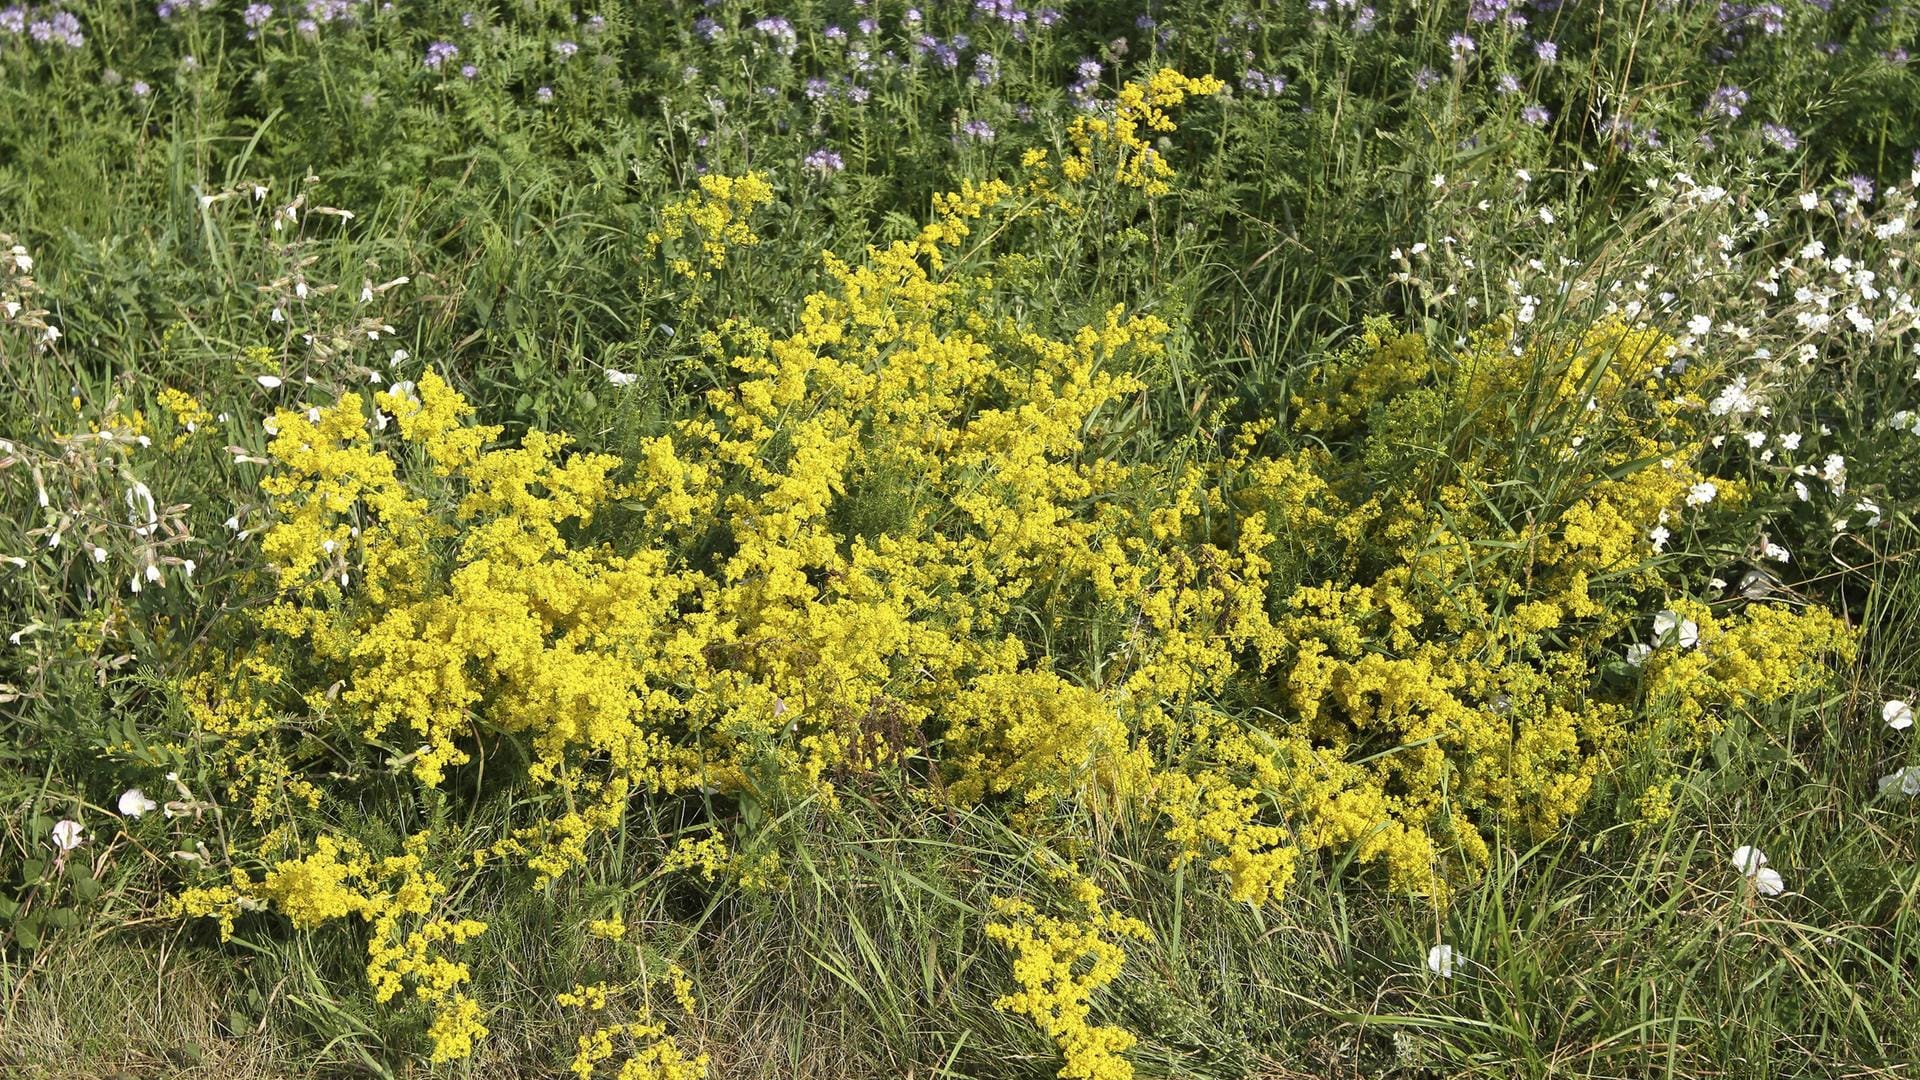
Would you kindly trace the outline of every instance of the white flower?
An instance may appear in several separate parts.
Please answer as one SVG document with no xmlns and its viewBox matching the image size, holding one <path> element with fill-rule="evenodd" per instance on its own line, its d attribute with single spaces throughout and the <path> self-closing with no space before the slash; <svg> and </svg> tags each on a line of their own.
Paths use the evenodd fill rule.
<svg viewBox="0 0 1920 1080">
<path fill-rule="evenodd" d="M 1769 868 L 1763 868 L 1751 875 L 1751 879 L 1757 892 L 1763 896 L 1777 896 L 1785 890 L 1784 881 L 1778 872 Z"/>
<path fill-rule="evenodd" d="M 283 385 L 283 381 L 280 377 L 268 374 L 257 376 L 255 381 L 264 388 L 269 389 L 276 389 Z"/>
<path fill-rule="evenodd" d="M 1625 651 L 1625 660 L 1631 666 L 1637 667 L 1642 666 L 1652 651 L 1649 645 L 1642 643 L 1636 643 L 1627 647 Z"/>
<path fill-rule="evenodd" d="M 1664 610 L 1656 614 L 1653 625 L 1655 638 L 1661 643 L 1676 643 L 1682 648 L 1693 648 L 1698 642 L 1698 628 L 1695 621 L 1684 618 L 1672 610 Z"/>
<path fill-rule="evenodd" d="M 1452 977 L 1455 958 L 1455 952 L 1452 946 L 1447 944 L 1440 944 L 1432 947 L 1427 953 L 1426 964 L 1428 970 L 1442 978 Z"/>
<path fill-rule="evenodd" d="M 638 377 L 636 373 L 624 372 L 608 367 L 605 371 L 605 376 L 609 384 L 616 386 L 629 386 L 634 384 Z"/>
<path fill-rule="evenodd" d="M 1703 336 L 1709 333 L 1712 327 L 1712 322 L 1709 316 L 1701 314 L 1692 317 L 1688 324 L 1688 331 L 1697 336 Z"/>
<path fill-rule="evenodd" d="M 1883 703 L 1881 714 L 1883 721 L 1892 729 L 1897 731 L 1909 729 L 1914 724 L 1915 712 L 1912 704 L 1904 700 L 1890 699 Z"/>
<path fill-rule="evenodd" d="M 60 851 L 65 852 L 73 850 L 82 844 L 85 838 L 83 828 L 79 822 L 69 819 L 64 819 L 55 824 L 51 831 L 53 842 Z"/>
<path fill-rule="evenodd" d="M 1735 850 L 1732 858 L 1733 864 L 1743 875 L 1752 876 L 1768 864 L 1768 858 L 1761 850 L 1750 845 L 1742 845 Z"/>
<path fill-rule="evenodd" d="M 146 795 L 141 789 L 136 787 L 122 793 L 118 801 L 118 809 L 123 816 L 136 819 L 158 808 L 158 804 Z"/>
<path fill-rule="evenodd" d="M 1734 381 L 1722 390 L 1709 404 L 1709 412 L 1714 416 L 1744 415 L 1755 410 L 1757 403 L 1750 391 L 1745 376 L 1737 376 Z"/>
<path fill-rule="evenodd" d="M 1710 481 L 1703 480 L 1692 485 L 1689 489 L 1686 499 L 1686 503 L 1691 506 L 1698 506 L 1711 503 L 1717 495 L 1717 486 Z"/>
<path fill-rule="evenodd" d="M 1787 563 L 1791 561 L 1791 556 L 1789 551 L 1781 545 L 1770 541 L 1765 544 L 1763 553 L 1766 558 L 1776 562 Z"/>
<path fill-rule="evenodd" d="M 1818 196 L 1814 193 L 1810 192 L 1802 192 L 1799 197 L 1799 203 L 1802 209 L 1808 211 L 1815 210 L 1819 204 Z"/>
<path fill-rule="evenodd" d="M 1920 766 L 1908 766 L 1880 778 L 1878 782 L 1878 790 L 1883 795 L 1896 788 L 1903 794 L 1910 797 L 1920 795 Z"/>
<path fill-rule="evenodd" d="M 1664 551 L 1666 544 L 1670 538 L 1670 531 L 1663 525 L 1657 525 L 1647 534 L 1653 551 L 1657 553 Z"/>
</svg>

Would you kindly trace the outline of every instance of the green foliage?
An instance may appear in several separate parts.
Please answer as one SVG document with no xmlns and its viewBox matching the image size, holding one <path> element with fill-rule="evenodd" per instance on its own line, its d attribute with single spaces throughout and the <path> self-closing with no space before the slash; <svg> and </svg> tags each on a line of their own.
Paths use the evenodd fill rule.
<svg viewBox="0 0 1920 1080">
<path fill-rule="evenodd" d="M 537 428 L 623 461 L 742 387 L 734 359 L 797 332 L 802 298 L 832 284 L 820 258 L 916 238 L 935 193 L 1065 159 L 1086 104 L 1163 65 L 1226 80 L 1232 94 L 1188 109 L 1163 146 L 1181 179 L 1164 198 L 1099 198 L 970 239 L 955 261 L 1018 238 L 973 287 L 1004 326 L 971 328 L 1008 354 L 1009 328 L 1061 335 L 1121 303 L 1171 328 L 1132 391 L 1075 433 L 1086 458 L 1138 470 L 1088 514 L 1165 506 L 1190 465 L 1243 501 L 1204 499 L 1173 549 L 1234 536 L 1249 502 L 1273 521 L 1255 594 L 1298 646 L 1302 589 L 1372 587 L 1417 564 L 1423 611 L 1482 605 L 1506 626 L 1574 513 L 1608 491 L 1661 486 L 1683 508 L 1612 532 L 1631 555 L 1589 571 L 1608 614 L 1537 638 L 1592 667 L 1573 707 L 1618 709 L 1623 731 L 1564 825 L 1487 814 L 1476 864 L 1439 902 L 1390 889 L 1367 869 L 1373 836 L 1305 847 L 1285 896 L 1249 907 L 1201 862 L 1171 865 L 1164 821 L 1124 812 L 1081 744 L 1119 751 L 1124 729 L 1085 703 L 1131 669 L 1126 647 L 1154 629 L 1132 611 L 1038 590 L 1008 614 L 1009 632 L 1087 685 L 1048 676 L 1035 717 L 975 687 L 975 725 L 893 731 L 886 766 L 830 773 L 840 806 L 762 775 L 624 801 L 581 870 L 554 883 L 471 873 L 464 854 L 583 808 L 527 782 L 529 742 L 499 737 L 428 795 L 406 781 L 403 745 L 345 746 L 337 687 L 285 685 L 274 730 L 304 779 L 353 795 L 326 814 L 289 809 L 287 851 L 332 828 L 382 855 L 431 830 L 420 870 L 450 885 L 436 909 L 489 924 L 463 956 L 492 1034 L 455 1074 L 553 1075 L 602 1020 L 554 1005 L 577 984 L 607 983 L 624 1013 L 667 1017 L 719 1076 L 1055 1076 L 1062 1048 L 994 1001 L 1014 989 L 1006 952 L 988 937 L 997 898 L 1020 896 L 1050 914 L 1085 909 L 1044 867 L 1069 864 L 1150 930 L 1092 1001 L 1091 1022 L 1133 1033 L 1124 1060 L 1148 1076 L 1864 1075 L 1920 1059 L 1920 802 L 1902 792 L 1920 753 L 1880 710 L 1920 693 L 1916 377 L 1913 164 L 1920 137 L 1919 13 L 1905 4 L 1559 4 L 1377 3 L 1076 3 L 1016 25 L 977 5 L 808 2 L 586 8 L 545 0 L 476 7 L 430 1 L 279 6 L 258 26 L 240 4 L 74 5 L 85 43 L 0 24 L 0 301 L 0 545 L 0 1075 L 427 1075 L 424 1005 L 378 998 L 364 980 L 373 926 L 308 930 L 228 896 L 232 935 L 162 910 L 186 883 L 225 883 L 247 830 L 191 744 L 181 686 L 236 647 L 273 584 L 259 541 L 275 521 L 263 490 L 275 411 L 443 374 L 511 446 Z M 1679 473 L 1588 425 L 1555 356 L 1616 319 L 1664 334 L 1662 385 L 1697 429 Z M 679 276 L 647 237 L 703 176 L 756 172 L 773 186 L 749 247 L 707 281 Z M 830 501 L 829 534 L 874 544 L 952 510 L 907 457 L 876 453 Z M 1845 617 L 1862 645 L 1824 689 L 1741 696 L 1785 637 L 1738 612 L 1825 609 Z M 1294 724 L 1284 674 L 1222 645 L 1248 673 L 1209 704 L 1239 732 Z M 1368 510 L 1319 519 L 1225 463 L 1285 461 Z M 1424 748 L 1379 725 L 1340 734 L 1341 748 L 1385 777 Z M 572 541 L 622 543 L 644 526 L 646 498 L 616 498 Z M 1641 655 L 1663 608 L 1730 646 Z M 941 741 L 1012 767 L 948 789 Z M 1764 848 L 1786 891 L 1768 896 L 1728 858 L 1738 844 Z M 724 567 L 738 541 L 705 524 L 675 557 Z M 1651 396 L 1606 417 L 1671 447 Z M 1532 349 L 1496 388 L 1474 374 L 1508 345 Z M 1293 843 L 1312 817 L 1249 801 Z M 700 1009 L 679 1013 L 669 971 L 684 971 Z M 784 462 L 793 448 L 778 434 L 748 457 Z M 1456 952 L 1449 978 L 1422 963 L 1442 943 Z M 1378 638 L 1369 655 L 1402 663 L 1407 643 Z M 119 795 L 137 786 L 156 808 L 129 814 Z M 1711 477 L 1711 502 L 1678 493 Z M 624 937 L 584 929 L 617 915 Z"/>
</svg>

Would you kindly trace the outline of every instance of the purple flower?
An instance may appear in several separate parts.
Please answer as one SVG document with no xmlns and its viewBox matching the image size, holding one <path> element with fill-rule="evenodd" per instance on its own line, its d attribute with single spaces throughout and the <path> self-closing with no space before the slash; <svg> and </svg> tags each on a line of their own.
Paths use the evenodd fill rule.
<svg viewBox="0 0 1920 1080">
<path fill-rule="evenodd" d="M 471 80 L 477 77 L 478 67 L 470 63 L 462 66 L 459 73 L 464 79 Z"/>
<path fill-rule="evenodd" d="M 1241 77 L 1241 86 L 1247 93 L 1271 97 L 1281 95 L 1287 87 L 1287 79 L 1282 75 L 1263 73 L 1256 69 L 1248 68 Z"/>
<path fill-rule="evenodd" d="M 1464 61 L 1467 56 L 1477 51 L 1477 46 L 1472 36 L 1462 33 L 1456 33 L 1450 37 L 1448 44 L 1454 60 L 1458 62 Z"/>
<path fill-rule="evenodd" d="M 1847 179 L 1847 184 L 1854 199 L 1863 202 L 1872 202 L 1875 192 L 1875 185 L 1871 179 L 1861 174 L 1855 174 Z"/>
<path fill-rule="evenodd" d="M 829 26 L 823 32 L 823 37 L 829 40 L 839 42 L 844 41 L 848 38 L 846 32 L 838 26 Z"/>
<path fill-rule="evenodd" d="M 1417 93 L 1430 89 L 1441 81 L 1440 75 L 1433 68 L 1424 66 L 1414 73 L 1411 83 L 1412 87 Z"/>
<path fill-rule="evenodd" d="M 576 42 L 569 40 L 561 40 L 552 46 L 554 53 L 563 61 L 570 59 L 577 54 L 579 47 Z"/>
<path fill-rule="evenodd" d="M 830 87 L 826 80 L 817 77 L 813 77 L 806 80 L 803 86 L 803 93 L 810 101 L 819 101 L 828 95 Z"/>
<path fill-rule="evenodd" d="M 827 148 L 820 148 L 808 154 L 803 160 L 802 165 L 804 170 L 823 176 L 830 175 L 844 169 L 845 163 L 840 154 Z"/>
<path fill-rule="evenodd" d="M 1800 141 L 1797 135 L 1790 129 L 1782 125 L 1771 123 L 1764 123 L 1761 128 L 1761 133 L 1764 140 L 1788 152 L 1796 151 L 1800 145 Z"/>
<path fill-rule="evenodd" d="M 961 133 L 965 136 L 981 142 L 991 142 L 995 137 L 996 133 L 989 123 L 983 120 L 975 119 L 961 125 Z"/>
<path fill-rule="evenodd" d="M 148 96 L 151 92 L 151 88 L 149 84 L 142 80 L 136 80 L 130 85 L 130 91 L 135 97 L 144 98 Z"/>
<path fill-rule="evenodd" d="M 1553 64 L 1558 61 L 1558 48 L 1556 43 L 1550 40 L 1542 40 L 1535 44 L 1534 51 L 1536 56 L 1542 63 Z"/>
<path fill-rule="evenodd" d="M 1484 24 L 1498 21 L 1511 5 L 1511 0 L 1471 0 L 1467 16 L 1471 21 Z"/>
<path fill-rule="evenodd" d="M 26 21 L 26 13 L 23 8 L 16 6 L 0 10 L 0 30 L 14 34 L 20 34 L 25 31 Z"/>
<path fill-rule="evenodd" d="M 1723 85 L 1711 93 L 1701 110 L 1701 117 L 1709 119 L 1722 118 L 1730 121 L 1737 119 L 1742 115 L 1743 107 L 1749 102 L 1749 95 L 1739 87 L 1730 85 Z"/>
<path fill-rule="evenodd" d="M 992 86 L 1000 78 L 1000 65 L 997 57 L 990 53 L 979 53 L 975 58 L 972 80 L 976 85 L 983 87 Z"/>
<path fill-rule="evenodd" d="M 1501 74 L 1496 83 L 1496 91 L 1502 95 L 1510 95 L 1516 93 L 1521 89 L 1518 79 L 1511 74 Z"/>
<path fill-rule="evenodd" d="M 263 25 L 270 20 L 273 14 L 273 9 L 271 5 L 266 3 L 251 3 L 243 10 L 243 23 L 250 28 L 256 28 Z"/>
<path fill-rule="evenodd" d="M 1552 120 L 1552 113 L 1543 106 L 1536 103 L 1523 108 L 1520 115 L 1523 121 L 1535 127 L 1544 127 Z"/>
<path fill-rule="evenodd" d="M 797 34 L 792 25 L 786 18 L 776 16 L 758 20 L 754 25 L 754 30 L 775 40 L 777 50 L 784 55 L 791 55 L 797 48 Z"/>
<path fill-rule="evenodd" d="M 1354 32 L 1358 34 L 1369 34 L 1376 28 L 1377 14 L 1374 8 L 1368 6 L 1359 8 L 1354 17 L 1351 25 Z"/>
<path fill-rule="evenodd" d="M 721 35 L 721 29 L 718 23 L 711 18 L 703 16 L 697 19 L 693 25 L 694 33 L 706 41 L 711 42 L 718 40 Z"/>
<path fill-rule="evenodd" d="M 431 70 L 438 71 L 448 62 L 457 58 L 460 51 L 455 44 L 445 41 L 437 41 L 429 45 L 424 58 L 424 66 Z"/>
<path fill-rule="evenodd" d="M 554 92 L 551 86 L 544 85 L 537 88 L 536 92 L 536 98 L 543 103 L 551 102 L 554 97 Z"/>
</svg>

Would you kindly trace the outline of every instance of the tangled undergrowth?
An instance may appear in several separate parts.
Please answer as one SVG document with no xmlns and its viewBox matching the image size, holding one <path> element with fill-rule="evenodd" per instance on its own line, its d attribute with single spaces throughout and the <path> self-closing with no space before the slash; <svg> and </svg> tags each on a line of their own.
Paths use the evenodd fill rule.
<svg viewBox="0 0 1920 1080">
<path fill-rule="evenodd" d="M 1496 833 L 1547 836 L 1635 746 L 1699 747 L 1738 713 L 1820 685 L 1826 657 L 1850 655 L 1855 636 L 1837 616 L 1767 597 L 1704 605 L 1663 564 L 1656 535 L 1739 505 L 1743 484 L 1710 472 L 1716 370 L 1652 324 L 1613 317 L 1561 338 L 1495 322 L 1452 350 L 1379 319 L 1293 394 L 1290 424 L 1219 405 L 1196 437 L 1165 443 L 1140 403 L 1175 328 L 1150 312 L 1114 305 L 1073 326 L 1048 326 L 1021 303 L 1022 240 L 1102 199 L 1149 199 L 1167 192 L 1173 172 L 1146 136 L 1174 130 L 1166 110 L 1220 86 L 1164 71 L 1125 89 L 1108 117 L 1075 124 L 1067 157 L 1030 152 L 1022 174 L 943 194 L 917 237 L 824 263 L 829 286 L 807 296 L 791 332 L 729 319 L 700 338 L 731 380 L 620 454 L 576 451 L 567 435 L 535 429 L 506 441 L 441 374 L 279 412 L 268 453 L 271 523 L 259 537 L 271 595 L 227 656 L 212 648 L 178 690 L 188 722 L 173 751 L 229 808 L 230 850 L 176 899 L 178 911 L 222 922 L 268 908 L 304 929 L 356 917 L 366 925 L 367 975 L 382 1002 L 409 990 L 426 1006 L 435 1062 L 463 1057 L 487 1030 L 460 947 L 486 928 L 460 911 L 457 873 L 549 884 L 604 852 L 638 799 L 832 807 L 848 779 L 886 771 L 931 805 L 1004 805 L 1019 828 L 1062 806 L 1094 806 L 1153 824 L 1168 865 L 1204 864 L 1236 902 L 1273 902 L 1312 853 L 1350 853 L 1394 889 L 1446 902 L 1451 886 L 1485 870 Z M 1057 1041 L 1070 1077 L 1126 1077 L 1127 1032 L 1092 1022 L 1088 1002 L 1146 930 L 1082 882 L 1074 910 L 1059 916 L 1009 896 L 988 933 L 1012 950 L 1019 991 L 1001 1000 Z M 398 783 L 419 807 L 510 781 L 529 787 L 511 831 L 482 839 L 424 826 L 380 849 L 337 828 L 361 801 Z M 672 264 L 685 277 L 723 266 L 772 190 L 752 175 L 707 178 L 660 232 L 700 251 Z M 580 1076 L 633 1043 L 622 1077 L 698 1077 L 664 1021 L 648 1009 L 581 1042 Z M 668 859 L 745 888 L 780 888 L 778 860 L 732 852 L 722 829 Z M 598 1010 L 607 991 L 581 987 L 568 1003 Z"/>
</svg>

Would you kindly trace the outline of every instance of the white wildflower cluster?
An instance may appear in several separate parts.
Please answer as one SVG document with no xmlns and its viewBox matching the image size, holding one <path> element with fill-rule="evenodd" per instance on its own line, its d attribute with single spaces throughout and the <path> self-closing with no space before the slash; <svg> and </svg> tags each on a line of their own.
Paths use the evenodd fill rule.
<svg viewBox="0 0 1920 1080">
<path fill-rule="evenodd" d="M 318 177 L 308 176 L 304 189 L 287 202 L 273 207 L 268 187 L 252 182 L 200 197 L 202 212 L 210 214 L 222 206 L 254 207 L 256 214 L 265 213 L 262 241 L 276 273 L 254 288 L 262 300 L 268 324 L 279 329 L 280 341 L 272 351 L 285 365 L 298 358 L 303 366 L 321 373 L 320 379 L 307 375 L 302 381 L 383 382 L 389 378 L 366 354 L 370 348 L 399 334 L 391 316 L 380 309 L 380 302 L 413 280 L 404 274 L 377 281 L 365 273 L 345 282 L 317 280 L 315 268 L 336 266 L 353 260 L 340 257 L 352 242 L 345 229 L 326 226 L 329 221 L 345 226 L 358 218 L 354 211 L 310 202 Z M 258 374 L 255 379 L 264 389 L 277 390 L 290 379 L 284 370 Z"/>
<path fill-rule="evenodd" d="M 17 243 L 11 235 L 0 232 L 0 336 L 10 332 L 23 336 L 35 351 L 51 348 L 63 335 L 57 325 L 48 321 L 49 311 L 37 303 L 38 286 L 32 275 L 35 262 L 25 247 Z"/>
<path fill-rule="evenodd" d="M 1509 185 L 1497 179 L 1439 178 L 1432 191 L 1439 240 L 1394 248 L 1395 280 L 1416 304 L 1441 315 L 1448 306 L 1477 310 L 1476 296 L 1506 294 L 1504 311 L 1479 312 L 1485 319 L 1507 315 L 1517 356 L 1532 337 L 1609 318 L 1664 331 L 1674 341 L 1656 378 L 1700 364 L 1712 376 L 1704 405 L 1714 452 L 1737 452 L 1755 481 L 1749 503 L 1781 509 L 1802 505 L 1838 535 L 1879 528 L 1890 516 L 1884 493 L 1851 484 L 1847 459 L 1834 448 L 1858 443 L 1859 430 L 1835 433 L 1831 417 L 1865 415 L 1865 425 L 1920 436 L 1920 366 L 1907 398 L 1839 403 L 1819 417 L 1781 414 L 1782 403 L 1809 401 L 1827 368 L 1920 364 L 1920 266 L 1915 263 L 1913 222 L 1920 219 L 1913 177 L 1865 201 L 1846 186 L 1831 200 L 1811 193 L 1782 200 L 1740 174 L 1709 179 L 1676 170 L 1643 179 L 1648 209 L 1619 229 L 1630 241 L 1592 252 L 1569 252 L 1560 233 L 1537 225 L 1525 198 L 1540 185 L 1523 169 Z M 1685 504 L 1699 510 L 1720 500 L 1719 484 L 1704 479 L 1691 486 Z M 1586 176 L 1570 170 L 1565 179 L 1574 196 L 1554 210 L 1564 219 L 1578 213 Z M 1787 546 L 1762 539 L 1754 556 L 1781 564 L 1793 558 Z M 1659 535 L 1649 537 L 1654 553 L 1662 553 L 1669 538 L 1664 521 Z M 1575 454 L 1584 440 L 1576 429 L 1561 453 Z M 1499 252 L 1478 250 L 1502 237 Z"/>
<path fill-rule="evenodd" d="M 1895 792 L 1907 797 L 1920 796 L 1920 765 L 1907 765 L 1881 777 L 1878 782 L 1878 793 L 1885 795 Z M 1897 733 L 1904 733 L 1913 727 L 1915 720 L 1915 705 L 1906 699 L 1887 699 L 1881 705 L 1880 716 L 1886 727 Z"/>
</svg>

